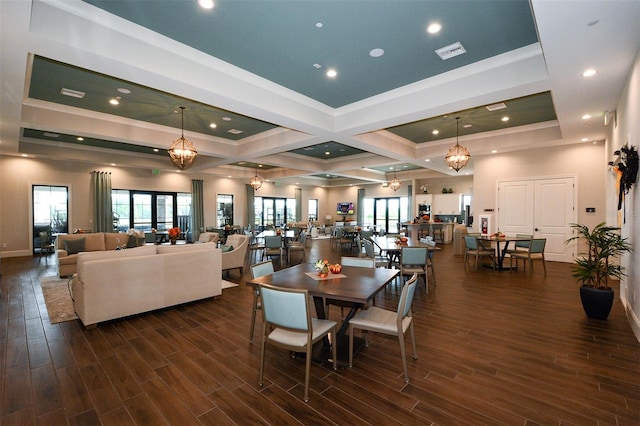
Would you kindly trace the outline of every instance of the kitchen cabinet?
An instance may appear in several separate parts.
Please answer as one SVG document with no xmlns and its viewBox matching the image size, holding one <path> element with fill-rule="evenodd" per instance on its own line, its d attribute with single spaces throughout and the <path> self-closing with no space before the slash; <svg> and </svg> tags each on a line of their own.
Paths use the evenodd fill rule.
<svg viewBox="0 0 640 426">
<path fill-rule="evenodd" d="M 457 215 L 461 214 L 461 194 L 433 194 L 432 214 L 437 215 Z"/>
</svg>

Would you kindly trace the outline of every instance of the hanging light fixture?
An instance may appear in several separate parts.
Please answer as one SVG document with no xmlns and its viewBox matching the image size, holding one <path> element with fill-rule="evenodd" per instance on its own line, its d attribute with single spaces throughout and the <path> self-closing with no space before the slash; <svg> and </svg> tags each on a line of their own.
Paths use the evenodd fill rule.
<svg viewBox="0 0 640 426">
<path fill-rule="evenodd" d="M 184 137 L 184 106 L 180 106 L 182 116 L 181 137 L 175 140 L 168 151 L 172 162 L 175 166 L 183 170 L 189 168 L 193 163 L 197 155 L 194 145 L 186 139 Z"/>
<path fill-rule="evenodd" d="M 258 166 L 256 166 L 256 174 L 255 176 L 251 178 L 249 185 L 252 186 L 255 191 L 256 191 L 262 186 L 263 182 L 263 181 L 258 175 Z"/>
<path fill-rule="evenodd" d="M 471 157 L 469 151 L 464 147 L 459 145 L 458 141 L 459 135 L 459 121 L 460 117 L 456 117 L 456 145 L 449 150 L 445 157 L 445 161 L 450 169 L 453 169 L 457 172 L 464 167 L 465 167 Z"/>
<path fill-rule="evenodd" d="M 401 183 L 399 179 L 397 178 L 396 173 L 395 166 L 394 168 L 394 177 L 391 181 L 389 185 L 394 192 L 398 190 L 401 186 Z"/>
</svg>

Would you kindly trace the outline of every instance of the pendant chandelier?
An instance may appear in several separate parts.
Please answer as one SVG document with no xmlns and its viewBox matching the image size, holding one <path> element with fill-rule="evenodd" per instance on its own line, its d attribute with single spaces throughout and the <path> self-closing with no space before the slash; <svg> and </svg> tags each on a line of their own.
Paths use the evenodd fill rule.
<svg viewBox="0 0 640 426">
<path fill-rule="evenodd" d="M 183 170 L 189 168 L 193 163 L 197 155 L 197 152 L 193 144 L 184 138 L 184 106 L 180 106 L 182 116 L 181 137 L 175 140 L 168 151 L 172 162 L 175 166 Z"/>
<path fill-rule="evenodd" d="M 397 177 L 395 167 L 394 169 L 394 178 L 391 180 L 390 185 L 389 185 L 394 192 L 398 190 L 401 186 L 401 182 L 400 181 Z"/>
<path fill-rule="evenodd" d="M 252 186 L 255 191 L 256 191 L 262 186 L 263 182 L 263 181 L 258 175 L 258 168 L 256 165 L 256 174 L 255 176 L 251 178 L 249 185 Z"/>
<path fill-rule="evenodd" d="M 458 141 L 459 135 L 459 121 L 460 117 L 456 117 L 456 145 L 449 150 L 445 157 L 445 160 L 449 168 L 454 170 L 457 172 L 464 167 L 465 167 L 471 157 L 469 151 L 464 147 L 459 145 Z"/>
</svg>

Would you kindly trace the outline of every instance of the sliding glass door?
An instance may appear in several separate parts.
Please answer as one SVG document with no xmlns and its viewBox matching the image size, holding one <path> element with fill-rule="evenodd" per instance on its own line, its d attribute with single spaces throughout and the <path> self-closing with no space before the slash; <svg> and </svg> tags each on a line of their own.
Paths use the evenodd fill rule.
<svg viewBox="0 0 640 426">
<path fill-rule="evenodd" d="M 394 198 L 378 198 L 374 199 L 374 224 L 377 229 L 383 229 L 388 233 L 395 233 L 399 232 L 399 226 L 401 218 L 400 206 L 401 205 L 399 196 Z"/>
<path fill-rule="evenodd" d="M 32 188 L 32 211 L 33 253 L 39 252 L 40 246 L 40 232 L 46 232 L 50 235 L 60 233 L 68 233 L 68 187 L 64 186 L 56 186 L 34 185 Z"/>
</svg>

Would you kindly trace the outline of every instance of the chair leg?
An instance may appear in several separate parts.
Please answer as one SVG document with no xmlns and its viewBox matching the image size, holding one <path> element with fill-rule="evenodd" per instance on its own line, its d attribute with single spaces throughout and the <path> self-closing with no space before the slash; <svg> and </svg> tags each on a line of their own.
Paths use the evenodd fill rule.
<svg viewBox="0 0 640 426">
<path fill-rule="evenodd" d="M 305 369 L 305 374 L 304 397 L 304 402 L 309 402 L 309 393 L 310 371 L 311 367 L 312 349 L 312 344 L 308 344 L 306 352 Z"/>
<path fill-rule="evenodd" d="M 332 338 L 331 343 L 332 341 L 332 346 L 333 366 L 333 370 L 337 372 L 337 345 L 336 332 L 335 327 L 333 331 L 331 334 Z"/>
<path fill-rule="evenodd" d="M 249 343 L 253 343 L 254 330 L 255 328 L 256 312 L 258 308 L 257 306 L 258 302 L 258 296 L 254 290 L 254 295 L 253 306 L 251 322 L 250 330 Z"/>
<path fill-rule="evenodd" d="M 267 325 L 263 326 L 263 334 L 262 345 L 260 362 L 259 381 L 259 385 L 263 387 L 264 360 L 265 361 L 266 337 L 266 326 Z"/>
<path fill-rule="evenodd" d="M 404 336 L 402 332 L 400 332 L 398 336 L 399 343 L 400 347 L 401 357 L 403 368 L 405 379 L 405 383 L 409 383 L 408 370 L 406 359 L 406 353 L 404 340 Z"/>
<path fill-rule="evenodd" d="M 352 367 L 353 355 L 353 338 L 354 328 L 351 324 L 349 327 L 349 356 L 348 367 Z"/>
<path fill-rule="evenodd" d="M 544 256 L 544 254 L 541 259 L 543 265 L 544 273 L 545 277 L 547 274 L 546 268 L 546 264 Z"/>
<path fill-rule="evenodd" d="M 418 358 L 417 353 L 415 336 L 413 324 L 413 322 L 411 322 L 410 327 L 410 334 L 412 343 L 413 351 L 413 358 L 416 359 Z"/>
</svg>

